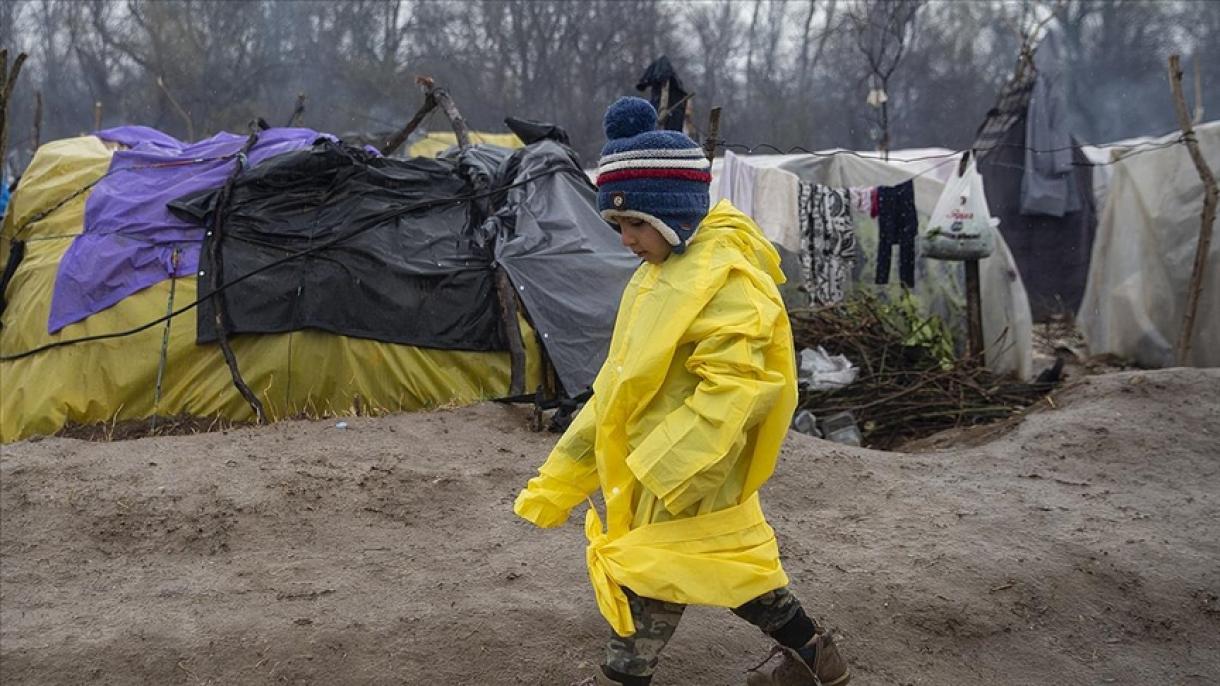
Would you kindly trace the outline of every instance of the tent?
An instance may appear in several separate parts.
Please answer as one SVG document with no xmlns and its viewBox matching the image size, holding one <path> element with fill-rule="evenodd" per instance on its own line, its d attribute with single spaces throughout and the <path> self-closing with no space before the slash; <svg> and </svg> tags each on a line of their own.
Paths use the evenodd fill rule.
<svg viewBox="0 0 1220 686">
<path fill-rule="evenodd" d="M 540 387 L 548 358 L 563 389 L 574 394 L 590 385 L 608 344 L 618 294 L 636 265 L 596 218 L 594 195 L 569 149 L 548 140 L 517 150 L 471 148 L 445 159 L 390 159 L 305 130 L 270 129 L 249 149 L 245 137 L 222 134 L 191 147 L 150 129 L 129 128 L 45 144 L 39 149 L 15 193 L 0 235 L 1 293 L 5 306 L 0 312 L 0 443 L 55 431 L 70 423 L 111 422 L 181 414 L 251 420 L 254 412 L 238 393 L 216 340 L 221 320 L 242 376 L 271 419 L 306 413 L 381 412 L 468 403 Z M 214 292 L 216 259 L 224 269 L 223 312 L 212 309 L 213 297 L 179 316 L 157 321 Z M 222 213 L 225 239 L 213 250 L 213 220 Z M 217 191 L 232 174 L 234 181 L 227 205 Z M 499 287 L 501 272 L 525 305 Z M 59 320 L 51 318 L 55 303 L 67 303 Z M 509 186 L 493 203 L 487 190 Z"/>
<path fill-rule="evenodd" d="M 1068 131 L 1066 121 L 1066 90 L 1061 77 L 1059 33 L 1051 30 L 1032 56 L 1023 51 L 1016 72 L 1000 93 L 995 106 L 987 113 L 974 142 L 990 208 L 1023 276 L 1035 321 L 1045 321 L 1055 315 L 1073 314 L 1082 302 L 1096 228 L 1096 212 L 1090 163 L 1079 143 Z"/>
<path fill-rule="evenodd" d="M 1131 146 L 1108 146 L 1112 162 L 1107 199 L 1101 214 L 1087 285 L 1077 319 L 1092 354 L 1112 353 L 1148 367 L 1175 367 L 1174 349 L 1180 334 L 1201 221 L 1204 188 L 1185 145 L 1170 145 L 1181 134 L 1173 134 L 1160 139 L 1134 142 Z M 1212 240 L 1206 264 L 1189 365 L 1204 367 L 1220 366 L 1220 240 Z M 1212 170 L 1220 170 L 1220 120 L 1196 126 L 1195 132 L 1202 153 Z"/>
<path fill-rule="evenodd" d="M 798 192 L 801 182 L 843 188 L 897 184 L 914 177 L 915 205 L 921 226 L 926 222 L 949 176 L 955 172 L 957 161 L 952 152 L 941 148 L 891 152 L 888 162 L 875 153 L 832 150 L 802 155 L 738 155 L 726 153 L 712 199 L 728 198 L 753 217 L 764 231 L 788 256 L 799 254 L 801 247 Z M 1011 253 L 1001 240 L 992 256 L 980 262 L 984 337 L 987 365 L 994 371 L 1028 380 L 1033 375 L 1032 324 L 1024 286 Z M 964 269 L 961 263 L 917 258 L 914 296 L 926 312 L 940 315 L 960 342 L 965 340 L 965 302 Z M 902 292 L 896 280 L 885 286 L 874 285 L 873 272 L 880 236 L 875 218 L 853 215 L 858 258 L 852 280 L 854 290 L 867 290 L 893 299 Z M 800 276 L 791 259 L 784 267 L 790 282 L 786 295 L 791 307 L 795 298 L 791 284 L 799 283 Z"/>
</svg>

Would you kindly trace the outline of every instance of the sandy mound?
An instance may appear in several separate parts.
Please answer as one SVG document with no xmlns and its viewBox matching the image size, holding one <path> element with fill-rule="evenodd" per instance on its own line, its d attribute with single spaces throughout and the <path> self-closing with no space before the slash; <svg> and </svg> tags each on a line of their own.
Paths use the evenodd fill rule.
<svg viewBox="0 0 1220 686">
<path fill-rule="evenodd" d="M 456 411 L 353 420 L 345 431 L 328 422 L 297 422 L 219 433 L 102 444 L 55 438 L 3 447 L 0 475 L 0 679 L 7 684 L 565 684 L 599 659 L 606 632 L 586 584 L 580 527 L 540 532 L 511 516 L 510 500 L 545 455 L 555 436 L 527 432 L 519 410 L 488 405 Z M 976 447 L 906 455 L 851 449 L 793 434 L 764 497 L 796 588 L 812 612 L 841 629 L 860 684 L 1213 684 L 1220 678 L 1220 370 L 1170 370 L 1089 378 L 1011 431 Z M 668 651 L 656 684 L 742 684 L 742 672 L 765 654 L 766 640 L 722 609 L 693 608 Z"/>
</svg>

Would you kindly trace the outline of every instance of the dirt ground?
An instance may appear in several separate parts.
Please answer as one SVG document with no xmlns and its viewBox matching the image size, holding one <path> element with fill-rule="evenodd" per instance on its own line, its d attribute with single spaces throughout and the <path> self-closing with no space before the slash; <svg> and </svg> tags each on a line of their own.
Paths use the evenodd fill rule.
<svg viewBox="0 0 1220 686">
<path fill-rule="evenodd" d="M 460 410 L 333 422 L 296 422 L 217 433 L 105 443 L 56 438 L 5 446 L 0 461 L 0 682 L 7 684 L 567 684 L 599 661 L 607 630 L 596 612 L 583 568 L 583 536 L 575 518 L 564 530 L 539 531 L 513 517 L 510 503 L 556 437 L 528 432 L 522 410 L 490 404 Z M 916 453 L 880 453 L 791 435 L 764 499 L 795 587 L 812 613 L 840 629 L 859 684 L 1217 684 L 1220 674 L 1220 369 L 1116 373 L 1085 379 L 1017 426 L 928 439 Z M 686 615 L 654 684 L 740 685 L 745 670 L 766 655 L 765 638 L 723 609 L 694 608 Z"/>
</svg>

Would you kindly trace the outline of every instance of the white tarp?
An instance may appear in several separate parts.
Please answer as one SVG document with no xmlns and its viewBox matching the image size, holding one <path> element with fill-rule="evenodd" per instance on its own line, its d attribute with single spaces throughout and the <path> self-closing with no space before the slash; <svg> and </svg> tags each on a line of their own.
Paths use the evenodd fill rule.
<svg viewBox="0 0 1220 686">
<path fill-rule="evenodd" d="M 922 231 L 948 177 L 956 171 L 957 160 L 948 149 L 921 149 L 892 152 L 889 161 L 883 161 L 878 154 L 831 151 L 816 155 L 725 155 L 719 180 L 711 201 L 727 198 L 751 215 L 770 239 L 793 253 L 800 251 L 798 181 L 838 187 L 894 185 L 920 174 L 914 181 L 916 208 Z M 1033 376 L 1032 318 L 1026 293 L 1010 251 L 997 233 L 997 247 L 992 256 L 980 262 L 983 323 L 988 367 L 999 374 L 1012 373 L 1025 380 Z M 959 338 L 965 334 L 964 268 L 960 262 L 917 259 L 914 295 L 928 311 L 942 317 Z M 874 285 L 873 278 L 879 235 L 876 219 L 854 215 L 859 265 L 854 288 L 880 290 L 893 297 L 901 290 L 896 277 L 886 286 Z"/>
<path fill-rule="evenodd" d="M 1203 186 L 1185 145 L 1174 145 L 1161 149 L 1144 149 L 1112 165 L 1106 202 L 1100 218 L 1087 287 L 1077 320 L 1093 354 L 1112 353 L 1149 367 L 1175 366 L 1174 351 L 1185 313 L 1186 296 L 1201 225 Z M 1220 236 L 1211 243 L 1196 320 L 1190 366 L 1220 367 Z M 1220 120 L 1196 126 L 1196 133 L 1203 155 L 1214 173 L 1220 172 Z M 1165 144 L 1181 136 L 1173 133 L 1157 141 Z"/>
</svg>

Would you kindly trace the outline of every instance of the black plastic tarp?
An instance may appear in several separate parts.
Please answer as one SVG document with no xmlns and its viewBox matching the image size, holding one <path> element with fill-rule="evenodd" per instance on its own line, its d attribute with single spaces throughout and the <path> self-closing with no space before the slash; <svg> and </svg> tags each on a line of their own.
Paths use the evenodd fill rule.
<svg viewBox="0 0 1220 686">
<path fill-rule="evenodd" d="M 669 85 L 667 107 L 671 108 L 669 113 L 661 123 L 661 128 L 669 130 L 682 131 L 685 123 L 685 106 L 673 107 L 688 94 L 667 56 L 663 55 L 648 66 L 635 87 L 639 91 L 650 90 L 649 100 L 660 111 L 663 90 L 665 85 Z"/>
<path fill-rule="evenodd" d="M 622 290 L 641 261 L 620 245 L 618 236 L 601 217 L 596 208 L 596 192 L 582 172 L 575 152 L 553 140 L 542 140 L 516 152 L 504 165 L 499 184 L 509 184 L 532 180 L 509 190 L 500 209 L 484 225 L 485 236 L 495 247 L 495 259 L 506 270 L 554 366 L 565 391 L 573 397 L 589 388 L 605 360 Z M 547 173 L 558 168 L 560 173 Z"/>
<path fill-rule="evenodd" d="M 471 188 L 452 161 L 415 158 L 406 160 L 378 157 L 361 149 L 323 141 L 312 148 L 275 157 L 244 173 L 236 183 L 224 222 L 221 256 L 226 283 L 288 256 L 349 234 L 349 239 L 265 270 L 223 291 L 226 330 L 232 333 L 276 333 L 312 328 L 338 334 L 430 348 L 482 351 L 506 349 L 495 290 L 490 250 L 474 237 L 473 228 L 480 219 L 469 201 L 454 201 L 405 212 L 415 204 L 470 194 Z M 173 210 L 208 222 L 218 190 L 175 201 Z M 197 338 L 202 343 L 217 340 L 211 299 L 205 299 L 199 310 Z M 200 266 L 199 294 L 211 292 L 211 244 L 205 241 Z"/>
</svg>

